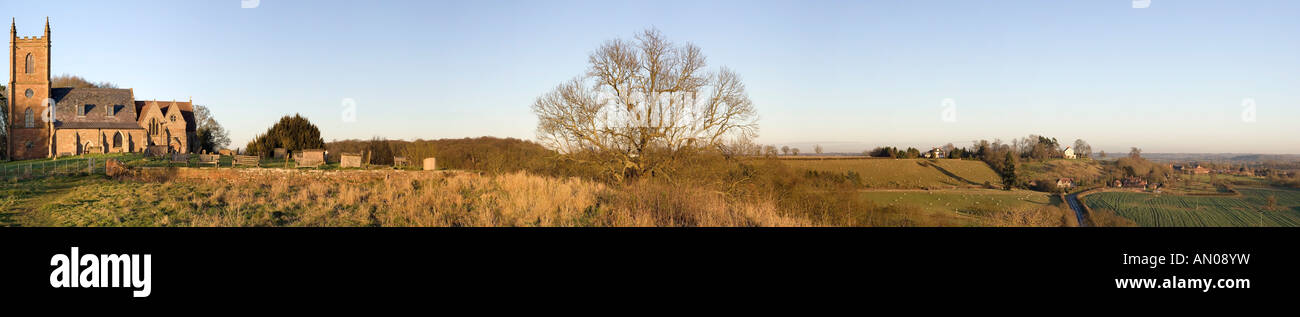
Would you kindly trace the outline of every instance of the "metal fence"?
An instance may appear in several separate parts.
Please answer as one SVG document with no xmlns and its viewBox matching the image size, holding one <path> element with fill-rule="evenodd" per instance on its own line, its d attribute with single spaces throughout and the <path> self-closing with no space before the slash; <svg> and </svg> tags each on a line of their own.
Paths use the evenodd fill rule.
<svg viewBox="0 0 1300 317">
<path fill-rule="evenodd" d="M 110 158 L 87 157 L 89 158 L 63 158 L 51 160 L 40 160 L 25 162 L 0 163 L 0 179 L 7 180 L 22 180 L 35 179 L 53 176 L 62 176 L 96 174 L 102 174 L 106 172 L 106 163 Z"/>
</svg>

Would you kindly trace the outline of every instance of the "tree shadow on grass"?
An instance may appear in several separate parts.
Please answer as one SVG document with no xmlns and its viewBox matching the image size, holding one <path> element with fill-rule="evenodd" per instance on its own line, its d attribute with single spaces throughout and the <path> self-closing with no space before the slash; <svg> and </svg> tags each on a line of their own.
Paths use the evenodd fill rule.
<svg viewBox="0 0 1300 317">
<path fill-rule="evenodd" d="M 975 182 L 955 174 L 948 170 L 931 162 L 927 161 L 917 161 L 917 164 L 924 167 L 929 167 L 933 168 L 947 176 L 953 179 L 970 185 L 974 185 L 978 186 L 983 184 Z"/>
</svg>

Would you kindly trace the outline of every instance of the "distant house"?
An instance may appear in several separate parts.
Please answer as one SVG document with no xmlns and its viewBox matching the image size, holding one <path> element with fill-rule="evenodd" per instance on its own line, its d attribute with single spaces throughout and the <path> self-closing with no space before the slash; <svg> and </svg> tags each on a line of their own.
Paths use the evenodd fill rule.
<svg viewBox="0 0 1300 317">
<path fill-rule="evenodd" d="M 1140 178 L 1134 177 L 1127 177 L 1122 180 L 1122 186 L 1118 186 L 1116 187 L 1135 188 L 1141 188 L 1145 189 L 1148 184 L 1146 180 Z"/>
<path fill-rule="evenodd" d="M 1211 172 L 1208 168 L 1198 165 L 1193 166 L 1187 165 L 1171 165 L 1172 169 L 1176 172 L 1187 174 L 1207 174 Z"/>
<path fill-rule="evenodd" d="M 1074 150 L 1070 147 L 1066 147 L 1063 152 L 1063 157 L 1067 159 L 1076 159 L 1077 157 Z"/>
<path fill-rule="evenodd" d="M 1070 188 L 1074 187 L 1074 183 L 1072 179 L 1073 178 L 1059 178 L 1057 182 L 1057 187 L 1064 188 Z"/>
<path fill-rule="evenodd" d="M 942 149 L 938 148 L 933 148 L 933 149 L 923 154 L 924 158 L 945 158 L 946 154 Z"/>
</svg>

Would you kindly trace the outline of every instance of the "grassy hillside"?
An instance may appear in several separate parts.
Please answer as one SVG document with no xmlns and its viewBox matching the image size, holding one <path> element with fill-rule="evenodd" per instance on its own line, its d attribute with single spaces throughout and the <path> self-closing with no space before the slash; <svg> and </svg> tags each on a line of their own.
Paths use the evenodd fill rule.
<svg viewBox="0 0 1300 317">
<path fill-rule="evenodd" d="M 1085 202 L 1091 209 L 1113 211 L 1121 216 L 1132 220 L 1141 226 L 1178 227 L 1225 226 L 1300 226 L 1300 191 L 1268 188 L 1245 188 L 1239 190 L 1243 196 L 1196 196 L 1162 195 L 1127 192 L 1105 192 L 1086 196 Z M 1268 202 L 1271 196 L 1276 202 L 1276 207 L 1269 211 Z"/>
<path fill-rule="evenodd" d="M 938 160 L 916 159 L 839 159 L 835 160 L 783 160 L 784 163 L 798 170 L 840 173 L 854 172 L 860 175 L 866 188 L 899 188 L 904 189 L 970 187 L 982 187 L 986 182 L 997 187 L 1001 187 L 1001 181 L 996 172 L 980 161 L 945 159 Z"/>
<path fill-rule="evenodd" d="M 1094 185 L 1100 181 L 1103 171 L 1101 167 L 1096 161 L 1087 160 L 1052 159 L 1039 162 L 1030 162 L 1024 163 L 1019 166 L 1017 171 L 1020 175 L 1020 178 L 1029 181 L 1039 181 L 1043 180 L 1054 181 L 1060 178 L 1070 178 L 1075 179 L 1076 184 L 1081 186 Z"/>
</svg>

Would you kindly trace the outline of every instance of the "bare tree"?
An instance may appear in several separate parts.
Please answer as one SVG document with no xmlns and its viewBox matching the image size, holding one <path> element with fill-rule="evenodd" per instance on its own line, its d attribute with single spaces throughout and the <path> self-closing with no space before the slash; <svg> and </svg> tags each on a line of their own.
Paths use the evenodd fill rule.
<svg viewBox="0 0 1300 317">
<path fill-rule="evenodd" d="M 793 148 L 791 149 L 792 155 L 797 156 L 799 155 L 800 151 L 798 148 Z"/>
<path fill-rule="evenodd" d="M 1074 143 L 1074 149 L 1076 153 L 1079 157 L 1090 158 L 1092 154 L 1092 150 L 1089 144 L 1085 141 L 1081 139 L 1077 139 Z"/>
<path fill-rule="evenodd" d="M 194 147 L 191 151 L 196 152 L 205 151 L 209 153 L 214 153 L 226 147 L 231 143 L 228 133 L 224 127 L 217 122 L 207 107 L 202 105 L 194 105 L 194 117 L 196 124 L 196 137 L 198 141 L 190 146 Z"/>
<path fill-rule="evenodd" d="M 790 147 L 788 146 L 782 146 L 781 150 L 784 156 L 785 155 L 789 155 L 790 151 Z"/>
<path fill-rule="evenodd" d="M 1142 150 L 1136 147 L 1131 147 L 1131 149 L 1129 155 L 1132 158 L 1141 158 L 1141 154 Z"/>
<path fill-rule="evenodd" d="M 59 75 L 55 75 L 50 78 L 51 82 L 51 87 L 86 88 L 117 88 L 117 85 L 113 83 L 105 81 L 101 82 L 92 82 L 76 75 L 66 74 Z"/>
<path fill-rule="evenodd" d="M 758 116 L 739 76 L 725 67 L 716 72 L 705 72 L 706 60 L 697 46 L 689 43 L 680 45 L 668 41 L 658 30 L 650 29 L 639 33 L 632 42 L 619 39 L 607 41 L 589 56 L 589 68 L 586 74 L 559 85 L 555 90 L 538 98 L 532 107 L 539 119 L 539 141 L 572 159 L 602 165 L 617 180 L 646 174 L 671 173 L 673 162 L 696 151 L 721 147 L 728 139 L 756 137 Z"/>
<path fill-rule="evenodd" d="M 762 156 L 762 147 L 759 145 L 754 143 L 751 138 L 734 138 L 725 146 L 721 147 L 723 154 L 727 156 Z"/>
<path fill-rule="evenodd" d="M 820 144 L 816 144 L 814 148 L 814 152 L 819 155 L 823 153 L 823 148 Z"/>
</svg>

